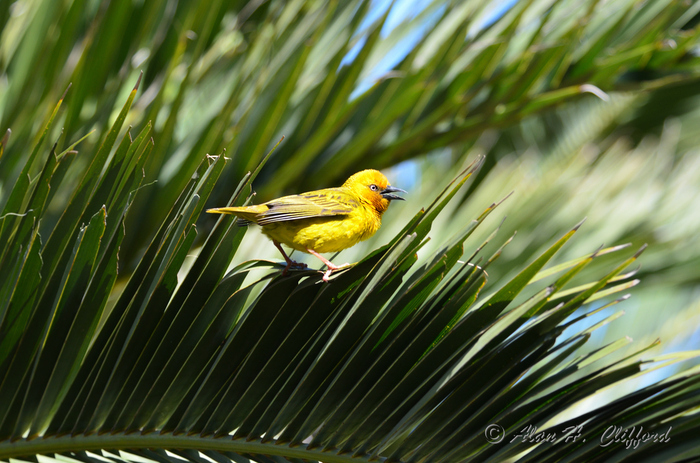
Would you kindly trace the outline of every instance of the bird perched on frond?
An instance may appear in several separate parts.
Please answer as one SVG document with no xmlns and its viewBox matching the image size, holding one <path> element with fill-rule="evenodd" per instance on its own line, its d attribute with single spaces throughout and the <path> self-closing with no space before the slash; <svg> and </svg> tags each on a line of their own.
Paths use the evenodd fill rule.
<svg viewBox="0 0 700 463">
<path fill-rule="evenodd" d="M 282 254 L 287 264 L 283 272 L 285 276 L 290 268 L 306 268 L 306 264 L 294 262 L 283 250 L 280 243 L 299 251 L 312 254 L 320 259 L 328 268 L 322 279 L 327 282 L 332 272 L 350 265 L 346 264 L 338 266 L 323 257 L 320 253 L 331 253 L 343 250 L 371 237 L 380 228 L 382 215 L 387 209 L 391 201 L 404 199 L 394 193 L 406 191 L 391 186 L 385 176 L 377 170 L 367 169 L 352 175 L 341 187 L 324 189 L 278 198 L 263 204 L 243 207 L 225 207 L 206 210 L 210 213 L 232 214 L 238 217 L 242 222 L 255 223 L 262 227 L 262 232 L 269 237 Z"/>
</svg>

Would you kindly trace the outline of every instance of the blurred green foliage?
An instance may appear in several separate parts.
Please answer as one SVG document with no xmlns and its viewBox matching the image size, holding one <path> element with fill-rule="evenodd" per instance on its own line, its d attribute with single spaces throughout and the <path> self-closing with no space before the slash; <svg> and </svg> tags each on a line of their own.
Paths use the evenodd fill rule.
<svg viewBox="0 0 700 463">
<path fill-rule="evenodd" d="M 443 147 L 472 143 L 485 130 L 513 125 L 515 121 L 585 96 L 587 91 L 654 88 L 694 78 L 696 29 L 689 26 L 697 8 L 678 2 L 518 2 L 496 20 L 484 2 L 431 2 L 402 21 L 386 25 L 392 10 L 385 3 L 324 1 L 218 2 L 203 4 L 194 1 L 104 2 L 35 0 L 7 4 L 0 59 L 5 77 L 0 83 L 0 126 L 13 128 L 7 151 L 31 145 L 38 122 L 72 81 L 65 108 L 48 140 L 56 140 L 61 127 L 70 142 L 94 130 L 103 134 L 138 73 L 144 71 L 142 91 L 126 121 L 138 133 L 150 120 L 156 144 L 144 167 L 147 181 L 158 181 L 141 193 L 147 200 L 136 203 L 127 225 L 136 232 L 124 243 L 123 259 L 132 264 L 205 154 L 225 153 L 232 161 L 210 202 L 221 206 L 234 184 L 284 135 L 285 139 L 255 184 L 261 201 L 279 194 L 336 184 L 363 167 L 384 168 Z M 1 183 L 13 182 L 21 167 L 15 155 L 0 159 Z M 88 163 L 78 155 L 68 174 L 73 179 Z M 375 75 L 386 59 L 397 62 L 388 73 Z M 90 136 L 82 145 L 86 151 L 99 142 L 99 135 Z M 494 165 L 499 155 L 489 157 L 482 176 Z M 62 210 L 60 201 L 55 201 L 52 211 Z"/>
<path fill-rule="evenodd" d="M 628 315 L 616 323 L 606 323 L 619 312 L 606 308 L 597 313 L 588 306 L 575 313 L 596 327 L 591 356 L 599 345 L 612 345 L 631 355 L 661 336 L 663 352 L 697 348 L 700 279 L 698 122 L 700 3 L 660 0 L 576 1 L 528 0 L 501 9 L 480 1 L 384 2 L 356 1 L 172 1 L 20 0 L 0 3 L 0 130 L 11 128 L 0 143 L 0 269 L 0 302 L 14 325 L 0 324 L 0 366 L 15 354 L 13 379 L 0 386 L 16 392 L 30 384 L 28 405 L 15 423 L 4 420 L 0 438 L 26 427 L 67 431 L 49 420 L 60 410 L 75 419 L 77 411 L 60 409 L 40 388 L 81 400 L 92 395 L 70 389 L 73 379 L 100 381 L 104 377 L 79 369 L 83 358 L 104 364 L 89 333 L 121 332 L 131 354 L 154 346 L 134 342 L 127 321 L 109 319 L 109 313 L 129 313 L 133 318 L 189 303 L 186 291 L 219 298 L 245 283 L 251 301 L 267 293 L 261 284 L 277 272 L 273 263 L 248 264 L 249 259 L 279 259 L 273 246 L 257 232 L 246 233 L 198 213 L 206 207 L 243 201 L 255 189 L 257 203 L 281 194 L 335 185 L 364 167 L 383 168 L 394 185 L 411 190 L 406 203 L 393 204 L 378 235 L 336 257 L 342 262 L 376 258 L 368 252 L 399 237 L 409 221 L 478 155 L 486 155 L 481 168 L 434 222 L 429 242 L 421 244 L 417 263 L 434 258 L 491 204 L 516 191 L 472 233 L 471 243 L 485 243 L 499 224 L 498 238 L 485 248 L 486 255 L 501 255 L 490 263 L 485 295 L 493 294 L 586 216 L 582 231 L 553 258 L 556 265 L 607 247 L 630 242 L 635 250 L 649 243 L 634 277 L 643 280 L 624 307 Z M 597 257 L 571 280 L 572 286 L 592 284 L 620 260 L 615 252 Z M 630 381 L 606 399 L 588 397 L 595 405 L 646 384 Z M 74 318 L 87 335 L 59 338 Z M 13 350 L 27 331 L 36 334 L 26 351 Z M 15 416 L 18 399 L 1 407 L 0 419 Z M 260 170 L 248 176 L 284 135 L 284 139 Z M 517 305 L 540 292 L 522 287 Z M 34 374 L 56 363 L 60 375 Z M 627 277 L 615 291 L 627 290 L 638 282 Z M 70 353 L 51 353 L 63 342 L 72 347 Z M 120 339 L 104 338 L 102 346 L 120 346 Z M 154 282 L 151 288 L 136 287 L 138 278 Z M 117 364 L 125 373 L 145 366 Z M 99 420 L 117 419 L 105 407 Z M 639 341 L 625 350 L 627 334 Z M 226 268 L 236 269 L 229 280 L 222 279 Z M 501 251 L 502 244 L 517 230 L 517 236 Z M 184 330 L 189 319 L 177 319 L 177 326 Z M 477 246 L 467 244 L 465 259 Z M 134 321 L 139 334 L 149 330 Z M 93 431 L 104 423 L 91 421 Z"/>
</svg>

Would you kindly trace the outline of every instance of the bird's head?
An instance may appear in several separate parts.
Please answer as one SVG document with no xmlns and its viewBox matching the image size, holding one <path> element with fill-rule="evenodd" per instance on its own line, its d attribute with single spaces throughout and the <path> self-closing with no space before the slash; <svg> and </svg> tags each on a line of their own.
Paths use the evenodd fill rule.
<svg viewBox="0 0 700 463">
<path fill-rule="evenodd" d="M 389 182 L 383 174 L 376 170 L 368 169 L 354 174 L 345 182 L 343 186 L 349 189 L 354 193 L 373 206 L 380 214 L 387 210 L 391 200 L 405 200 L 394 193 L 401 192 L 407 193 L 404 190 L 390 186 Z"/>
</svg>

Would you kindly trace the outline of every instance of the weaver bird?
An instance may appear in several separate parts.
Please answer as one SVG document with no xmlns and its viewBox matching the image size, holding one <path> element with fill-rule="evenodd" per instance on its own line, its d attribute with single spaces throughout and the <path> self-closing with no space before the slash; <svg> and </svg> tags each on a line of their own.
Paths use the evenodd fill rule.
<svg viewBox="0 0 700 463">
<path fill-rule="evenodd" d="M 368 169 L 352 175 L 341 187 L 324 189 L 278 198 L 263 204 L 243 207 L 225 207 L 206 210 L 210 213 L 233 214 L 244 224 L 255 223 L 262 227 L 262 232 L 269 237 L 284 257 L 286 264 L 283 276 L 292 268 L 307 268 L 306 264 L 295 262 L 286 254 L 280 244 L 284 244 L 293 249 L 314 255 L 326 265 L 328 270 L 324 273 L 323 280 L 327 282 L 332 272 L 350 265 L 346 264 L 338 266 L 323 257 L 320 253 L 331 253 L 343 250 L 371 237 L 380 228 L 382 215 L 387 209 L 391 201 L 404 199 L 394 193 L 406 191 L 391 186 L 385 176 L 376 170 Z"/>
</svg>

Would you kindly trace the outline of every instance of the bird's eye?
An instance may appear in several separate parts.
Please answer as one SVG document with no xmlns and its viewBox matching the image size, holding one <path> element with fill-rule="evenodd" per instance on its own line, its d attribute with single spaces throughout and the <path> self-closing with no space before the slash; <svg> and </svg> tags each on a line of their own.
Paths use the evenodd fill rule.
<svg viewBox="0 0 700 463">
<path fill-rule="evenodd" d="M 378 187 L 374 184 L 372 184 L 369 186 L 372 191 L 377 191 L 378 189 Z"/>
</svg>

